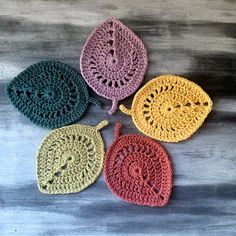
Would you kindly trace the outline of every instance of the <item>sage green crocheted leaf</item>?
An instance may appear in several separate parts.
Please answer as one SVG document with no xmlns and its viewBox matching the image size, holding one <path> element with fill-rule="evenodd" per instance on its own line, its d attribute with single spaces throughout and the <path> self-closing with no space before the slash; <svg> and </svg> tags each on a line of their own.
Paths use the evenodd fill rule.
<svg viewBox="0 0 236 236">
<path fill-rule="evenodd" d="M 51 194 L 65 194 L 79 192 L 87 187 L 95 181 L 99 175 L 103 167 L 104 145 L 102 138 L 99 132 L 101 128 L 109 123 L 106 119 L 95 127 L 80 125 L 73 125 L 57 129 L 51 132 L 44 140 L 39 149 L 37 157 L 37 177 L 39 190 L 44 193 Z"/>
<path fill-rule="evenodd" d="M 73 122 L 79 119 L 84 113 L 88 106 L 89 101 L 90 102 L 100 105 L 98 100 L 89 97 L 87 86 L 81 75 L 69 66 L 60 62 L 52 61 L 43 61 L 32 65 L 15 77 L 7 87 L 6 90 L 8 96 L 15 107 L 33 122 L 38 125 L 48 128 L 56 128 Z"/>
</svg>

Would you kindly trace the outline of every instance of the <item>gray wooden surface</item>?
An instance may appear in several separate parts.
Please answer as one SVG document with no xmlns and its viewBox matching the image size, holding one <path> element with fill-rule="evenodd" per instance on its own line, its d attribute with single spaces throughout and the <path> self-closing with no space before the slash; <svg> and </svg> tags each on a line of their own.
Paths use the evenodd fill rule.
<svg viewBox="0 0 236 236">
<path fill-rule="evenodd" d="M 39 0 L 31 1 L 27 0 L 9 1 L 0 0 L 0 235 L 146 235 L 236 235 L 236 82 L 235 69 L 236 47 L 236 0 L 220 0 L 210 1 L 204 0 L 156 1 L 132 0 L 74 1 L 70 0 L 50 1 Z M 197 83 L 205 89 L 213 99 L 214 109 L 198 132 L 188 140 L 177 144 L 164 143 L 173 161 L 174 169 L 174 184 L 173 193 L 168 206 L 161 208 L 149 208 L 126 203 L 112 195 L 101 176 L 96 183 L 80 194 L 49 196 L 39 192 L 36 185 L 35 155 L 41 141 L 49 131 L 34 125 L 19 113 L 9 102 L 4 94 L 4 86 L 21 71 L 31 64 L 45 59 L 55 59 L 79 69 L 79 57 L 84 42 L 94 27 L 111 15 L 121 20 L 140 36 L 148 49 L 149 66 L 145 79 L 147 81 L 160 74 L 176 74 L 184 76 Z M 103 99 L 106 104 L 104 111 L 92 106 L 80 123 L 94 125 L 104 118 L 108 118 L 112 124 L 102 132 L 107 146 L 112 142 L 114 124 L 118 119 L 124 123 L 124 133 L 137 132 L 130 118 L 118 112 L 115 116 L 109 117 L 106 112 L 110 107 L 110 102 Z M 132 97 L 124 102 L 130 106 Z"/>
</svg>

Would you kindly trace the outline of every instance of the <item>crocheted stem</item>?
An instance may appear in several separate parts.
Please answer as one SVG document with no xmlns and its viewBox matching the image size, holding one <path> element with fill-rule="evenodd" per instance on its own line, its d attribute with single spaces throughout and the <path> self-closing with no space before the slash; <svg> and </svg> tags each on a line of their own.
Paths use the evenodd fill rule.
<svg viewBox="0 0 236 236">
<path fill-rule="evenodd" d="M 118 101 L 114 100 L 112 100 L 112 106 L 110 110 L 107 112 L 111 115 L 114 114 L 117 109 L 117 107 Z"/>
<path fill-rule="evenodd" d="M 96 130 L 100 130 L 101 129 L 109 124 L 108 120 L 104 120 L 102 121 L 96 126 L 95 127 Z"/>
<path fill-rule="evenodd" d="M 132 110 L 127 109 L 124 105 L 120 105 L 119 108 L 124 114 L 128 115 L 132 115 Z"/>
<path fill-rule="evenodd" d="M 120 136 L 120 131 L 122 127 L 122 124 L 118 122 L 117 122 L 115 126 L 115 133 L 114 134 L 115 138 L 114 136 L 115 140 Z"/>
<path fill-rule="evenodd" d="M 89 97 L 89 102 L 94 104 L 95 105 L 96 105 L 101 108 L 102 106 L 102 104 L 100 100 L 96 98 L 93 97 Z"/>
</svg>

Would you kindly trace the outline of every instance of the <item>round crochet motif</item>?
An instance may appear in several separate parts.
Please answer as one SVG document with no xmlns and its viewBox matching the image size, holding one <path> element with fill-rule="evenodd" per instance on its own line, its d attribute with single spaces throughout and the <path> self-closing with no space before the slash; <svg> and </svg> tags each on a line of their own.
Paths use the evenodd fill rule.
<svg viewBox="0 0 236 236">
<path fill-rule="evenodd" d="M 132 31 L 118 20 L 114 18 L 109 18 L 95 29 L 87 40 L 83 49 L 80 60 L 81 73 L 90 87 L 98 94 L 112 101 L 112 107 L 108 114 L 113 114 L 116 110 L 118 101 L 123 99 L 135 92 L 142 82 L 147 66 L 147 52 L 142 42 Z"/>
<path fill-rule="evenodd" d="M 101 135 L 98 131 L 109 123 L 106 119 L 95 127 L 80 125 L 72 125 L 54 130 L 45 138 L 39 149 L 37 157 L 37 174 L 39 190 L 44 193 L 51 194 L 65 194 L 79 192 L 93 183 L 99 175 L 103 167 L 104 145 Z"/>
<path fill-rule="evenodd" d="M 115 140 L 114 142 L 107 151 L 105 157 L 104 174 L 107 185 L 112 192 L 119 197 L 128 202 L 135 203 L 140 205 L 159 206 L 163 206 L 167 204 L 172 188 L 172 166 L 167 154 L 161 145 L 149 138 L 140 135 L 132 134 L 119 136 L 119 131 L 121 127 L 121 123 L 117 123 L 115 129 Z"/>
<path fill-rule="evenodd" d="M 209 96 L 196 84 L 182 77 L 170 75 L 165 75 L 153 79 L 149 82 L 137 92 L 133 100 L 131 110 L 129 110 L 122 105 L 120 106 L 120 110 L 125 113 L 132 116 L 133 122 L 140 131 L 149 136 L 155 139 L 168 142 L 177 142 L 189 138 L 202 124 L 212 108 L 212 102 Z"/>
<path fill-rule="evenodd" d="M 80 118 L 88 107 L 88 103 L 91 102 L 101 106 L 100 102 L 97 99 L 89 97 L 87 86 L 81 75 L 76 71 L 67 65 L 56 61 L 43 61 L 36 64 L 32 65 L 15 77 L 7 87 L 6 90 L 11 101 L 16 108 L 33 122 L 38 125 L 48 128 L 56 128 L 74 122 Z"/>
</svg>

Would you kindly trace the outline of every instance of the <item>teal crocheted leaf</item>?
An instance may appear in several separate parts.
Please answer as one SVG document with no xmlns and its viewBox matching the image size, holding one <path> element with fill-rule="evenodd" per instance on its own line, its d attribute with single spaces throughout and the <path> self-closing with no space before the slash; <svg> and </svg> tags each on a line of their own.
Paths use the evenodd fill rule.
<svg viewBox="0 0 236 236">
<path fill-rule="evenodd" d="M 16 108 L 33 122 L 38 125 L 48 128 L 56 128 L 73 122 L 79 119 L 83 114 L 88 106 L 89 102 L 99 105 L 101 104 L 97 99 L 89 97 L 87 86 L 81 75 L 76 71 L 67 65 L 56 61 L 43 61 L 32 65 L 15 77 L 6 88 L 7 94 L 13 104 Z"/>
</svg>

